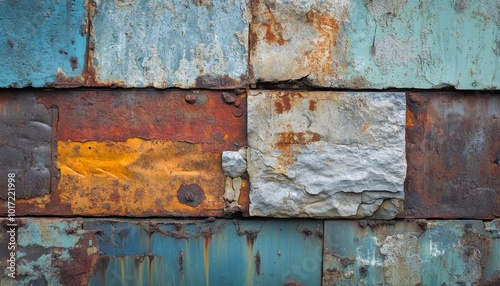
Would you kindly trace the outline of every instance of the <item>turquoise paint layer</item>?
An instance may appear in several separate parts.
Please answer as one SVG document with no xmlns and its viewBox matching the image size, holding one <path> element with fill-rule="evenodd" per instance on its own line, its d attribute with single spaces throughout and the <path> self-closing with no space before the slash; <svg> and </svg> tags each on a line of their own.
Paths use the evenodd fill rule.
<svg viewBox="0 0 500 286">
<path fill-rule="evenodd" d="M 348 13 L 349 22 L 343 23 L 343 32 L 350 47 L 348 57 L 351 63 L 344 79 L 347 87 L 353 87 L 349 80 L 360 76 L 367 87 L 380 88 L 388 87 L 409 88 L 434 88 L 453 86 L 459 89 L 497 89 L 500 85 L 500 26 L 500 6 L 496 0 L 468 1 L 419 1 L 415 0 L 399 1 L 368 1 L 357 0 L 352 2 Z M 330 82 L 329 85 L 336 86 L 336 82 Z"/>
<path fill-rule="evenodd" d="M 283 285 L 287 282 L 295 282 L 301 285 L 319 285 L 321 277 L 322 233 L 323 229 L 321 221 L 268 221 L 256 220 L 246 221 L 218 220 L 211 222 L 200 221 L 162 220 L 136 222 L 132 221 L 119 221 L 91 220 L 84 225 L 85 230 L 99 231 L 98 242 L 101 255 L 89 285 L 124 285 L 123 282 L 130 285 Z"/>
<path fill-rule="evenodd" d="M 0 87 L 23 87 L 28 86 L 41 87 L 56 81 L 57 74 L 68 77 L 78 77 L 82 76 L 85 59 L 87 15 L 83 0 L 53 1 L 5 0 L 0 2 L 0 57 L 1 61 L 0 82 Z"/>
</svg>

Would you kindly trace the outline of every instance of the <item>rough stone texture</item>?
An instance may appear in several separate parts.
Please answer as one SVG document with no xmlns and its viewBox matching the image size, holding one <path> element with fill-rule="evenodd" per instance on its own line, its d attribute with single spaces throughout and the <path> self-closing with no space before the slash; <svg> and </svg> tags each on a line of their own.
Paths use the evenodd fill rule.
<svg viewBox="0 0 500 286">
<path fill-rule="evenodd" d="M 96 85 L 114 85 L 130 87 L 144 87 L 149 86 L 158 88 L 177 87 L 183 88 L 202 87 L 228 87 L 243 86 L 247 81 L 247 66 L 249 13 L 246 0 L 235 0 L 187 1 L 183 0 L 165 1 L 98 1 L 92 12 L 92 40 L 95 48 L 91 52 L 92 57 L 91 67 L 95 69 Z"/>
<path fill-rule="evenodd" d="M 401 221 L 362 221 L 325 221 L 325 228 L 323 267 L 323 285 L 484 285 L 499 285 L 488 281 L 497 281 L 500 268 L 500 240 L 485 228 L 485 224 L 480 220 L 448 221 L 429 221 L 423 220 Z"/>
<path fill-rule="evenodd" d="M 15 173 L 15 192 L 16 198 L 29 198 L 44 195 L 50 191 L 51 179 L 51 172 L 54 176 L 56 171 L 52 169 L 52 139 L 53 109 L 49 108 L 38 102 L 34 93 L 14 93 L 10 91 L 2 91 L 0 95 L 0 179 L 0 189 L 5 191 L 0 192 L 0 198 L 5 200 L 7 196 L 7 173 Z"/>
<path fill-rule="evenodd" d="M 493 89 L 500 86 L 498 32 L 500 6 L 496 0 L 467 1 L 446 0 L 442 1 L 422 1 L 416 0 L 392 1 L 340 0 L 336 1 L 266 0 L 254 0 L 252 4 L 250 63 L 255 81 L 274 82 L 297 81 L 301 84 L 326 87 L 365 88 L 383 88 L 387 87 L 410 88 L 437 88 L 453 86 L 459 89 Z"/>
<path fill-rule="evenodd" d="M 408 94 L 407 141 L 408 175 L 405 184 L 405 218 L 462 218 L 493 219 L 500 216 L 500 92 L 477 92 L 471 93 L 437 92 L 415 93 Z"/>
<path fill-rule="evenodd" d="M 244 172 L 245 172 L 247 167 L 247 163 L 246 161 L 241 154 L 237 151 L 224 151 L 222 154 L 222 167 L 225 175 L 230 177 L 235 178 L 242 176 Z"/>
<path fill-rule="evenodd" d="M 82 76 L 85 64 L 85 52 L 87 35 L 87 11 L 84 6 L 84 0 L 53 1 L 5 0 L 0 2 L 0 59 L 2 59 L 2 69 L 0 73 L 0 87 L 23 87 L 27 86 L 40 87 L 48 85 L 82 84 L 83 80 Z"/>
<path fill-rule="evenodd" d="M 384 200 L 403 199 L 403 184 L 406 173 L 405 146 L 405 95 L 401 93 L 351 93 L 329 92 L 289 92 L 251 91 L 248 100 L 248 171 L 251 183 L 250 204 L 250 214 L 256 216 L 295 217 L 366 217 L 374 214 Z M 397 212 L 386 211 L 378 214 L 380 218 L 391 219 Z M 397 204 L 384 204 L 385 209 L 390 205 L 401 207 Z"/>
</svg>

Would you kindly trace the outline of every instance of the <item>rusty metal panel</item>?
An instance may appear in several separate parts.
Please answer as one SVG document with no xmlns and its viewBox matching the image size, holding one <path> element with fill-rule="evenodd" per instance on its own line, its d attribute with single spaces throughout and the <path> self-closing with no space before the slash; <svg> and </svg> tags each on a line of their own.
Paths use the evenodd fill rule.
<svg viewBox="0 0 500 286">
<path fill-rule="evenodd" d="M 85 0 L 51 1 L 8 0 L 0 2 L 0 9 L 2 15 L 0 19 L 0 57 L 2 61 L 2 70 L 0 74 L 0 87 L 22 87 L 31 86 L 35 87 L 52 86 L 74 86 L 82 85 L 84 81 L 83 76 L 86 58 L 85 54 L 87 42 L 87 11 L 84 5 Z"/>
<path fill-rule="evenodd" d="M 251 46 L 250 65 L 255 80 L 265 82 L 284 82 L 307 86 L 351 88 L 438 88 L 453 86 L 459 89 L 494 89 L 500 86 L 499 68 L 498 23 L 499 6 L 497 0 L 465 1 L 421 1 L 417 0 L 389 1 L 342 0 L 338 1 L 288 1 L 252 0 L 251 4 L 252 14 L 250 41 Z"/>
<path fill-rule="evenodd" d="M 15 280 L 7 276 L 8 272 L 7 265 L 10 252 L 7 247 L 10 237 L 10 227 L 6 226 L 7 220 L 0 220 L 0 241 L 2 245 L 0 249 L 0 265 L 2 265 L 0 275 L 0 284 L 5 286 L 26 285 L 87 285 L 91 277 L 93 267 L 96 263 L 99 256 L 99 251 L 97 247 L 97 238 L 94 233 L 82 229 L 83 223 L 81 219 L 59 219 L 19 218 L 15 220 L 19 226 L 16 230 L 16 260 L 17 266 Z"/>
<path fill-rule="evenodd" d="M 246 94 L 242 91 L 229 91 L 225 92 L 205 91 L 114 90 L 91 90 L 87 91 L 72 91 L 58 92 L 39 98 L 47 107 L 54 106 L 58 107 L 59 117 L 57 125 L 56 141 L 123 141 L 135 137 L 147 140 L 155 139 L 160 140 L 177 141 L 203 145 L 206 150 L 213 151 L 235 150 L 246 145 Z"/>
<path fill-rule="evenodd" d="M 98 232 L 98 248 L 101 253 L 89 285 L 319 285 L 321 278 L 322 235 L 323 227 L 321 221 L 308 221 L 216 220 L 195 221 L 173 220 L 145 220 L 141 221 L 121 220 L 87 220 L 84 229 Z"/>
<path fill-rule="evenodd" d="M 403 196 L 403 185 L 406 173 L 405 146 L 405 117 L 406 109 L 404 93 L 391 93 L 361 92 L 355 93 L 337 92 L 260 91 L 256 90 L 251 92 L 248 98 L 248 172 L 251 180 L 250 205 L 250 214 L 258 216 L 291 217 L 348 217 L 352 218 L 369 217 L 388 219 L 394 218 L 401 207 Z"/>
<path fill-rule="evenodd" d="M 483 221 L 470 220 L 430 221 L 423 220 L 407 221 L 326 221 L 323 261 L 323 285 L 495 285 L 500 279 L 499 237 L 494 235 L 491 229 L 486 230 Z"/>
<path fill-rule="evenodd" d="M 241 179 L 239 194 L 234 204 L 238 209 L 231 212 L 224 212 L 226 207 L 224 196 L 226 179 L 221 166 L 221 153 L 226 150 L 237 150 L 246 144 L 246 94 L 239 92 L 185 91 L 160 91 L 146 90 L 134 91 L 94 91 L 54 92 L 40 96 L 39 101 L 58 109 L 59 115 L 56 125 L 57 153 L 56 165 L 60 172 L 59 182 L 49 194 L 17 202 L 17 213 L 25 215 L 43 215 L 148 216 L 229 216 L 248 213 L 248 180 L 245 174 Z"/>
<path fill-rule="evenodd" d="M 2 91 L 0 95 L 0 184 L 0 198 L 5 200 L 7 196 L 7 175 L 12 172 L 15 176 L 15 198 L 27 198 L 44 195 L 50 191 L 51 175 L 55 176 L 56 172 L 52 167 L 52 144 L 53 109 L 47 108 L 42 104 L 37 102 L 35 93 L 27 92 Z"/>
<path fill-rule="evenodd" d="M 182 0 L 166 1 L 106 1 L 99 1 L 92 10 L 91 57 L 90 68 L 96 79 L 91 85 L 114 85 L 126 87 L 154 87 L 158 88 L 177 87 L 183 88 L 204 87 L 239 87 L 247 84 L 247 64 L 249 15 L 247 0 L 204 0 L 186 1 Z"/>
<path fill-rule="evenodd" d="M 465 218 L 492 219 L 500 216 L 500 93 L 412 93 L 408 94 L 407 127 L 407 146 L 408 172 L 405 191 L 405 217 L 422 218 Z"/>
</svg>

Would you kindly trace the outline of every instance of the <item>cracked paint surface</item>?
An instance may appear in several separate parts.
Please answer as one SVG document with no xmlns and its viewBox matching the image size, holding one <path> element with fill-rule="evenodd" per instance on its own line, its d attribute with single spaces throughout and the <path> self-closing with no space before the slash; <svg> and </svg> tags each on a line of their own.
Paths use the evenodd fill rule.
<svg viewBox="0 0 500 286">
<path fill-rule="evenodd" d="M 406 174 L 405 145 L 405 97 L 403 93 L 357 93 L 323 92 L 252 91 L 248 98 L 248 171 L 251 183 L 250 202 L 250 214 L 261 216 L 290 217 L 367 217 L 372 216 L 388 219 L 393 218 L 399 210 L 403 196 L 403 184 Z M 385 212 L 377 213 L 378 208 L 382 205 Z M 392 205 L 392 212 L 386 209 Z"/>
<path fill-rule="evenodd" d="M 178 87 L 182 88 L 205 87 L 230 87 L 243 86 L 247 81 L 247 63 L 249 14 L 246 0 L 221 1 L 217 0 L 207 1 L 141 1 L 129 2 L 125 5 L 119 1 L 107 1 L 98 1 L 92 12 L 92 37 L 91 66 L 95 71 L 96 85 L 116 85 L 130 87 L 152 87 L 159 88 Z"/>
<path fill-rule="evenodd" d="M 500 85 L 498 31 L 500 5 L 494 0 L 470 1 L 419 1 L 415 0 L 397 1 L 374 1 L 352 0 L 322 1 L 281 1 L 257 0 L 252 2 L 251 43 L 251 67 L 255 81 L 270 82 L 284 82 L 297 79 L 305 86 L 348 88 L 440 88 L 452 85 L 458 89 L 495 89 Z"/>
</svg>

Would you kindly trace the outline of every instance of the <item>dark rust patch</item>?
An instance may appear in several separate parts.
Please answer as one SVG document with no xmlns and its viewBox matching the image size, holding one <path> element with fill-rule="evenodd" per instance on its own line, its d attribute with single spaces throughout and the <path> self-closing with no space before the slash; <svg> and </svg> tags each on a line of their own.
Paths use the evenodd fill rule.
<svg viewBox="0 0 500 286">
<path fill-rule="evenodd" d="M 368 268 L 370 266 L 366 265 L 365 266 L 361 266 L 359 269 L 360 276 L 364 278 L 365 277 L 367 276 Z"/>
<path fill-rule="evenodd" d="M 75 248 L 68 249 L 68 251 L 71 258 L 69 261 L 65 261 L 61 263 L 59 280 L 62 285 L 87 285 L 92 275 L 94 267 L 99 257 L 99 252 L 89 253 L 89 248 L 93 245 L 97 245 L 97 239 L 90 233 L 85 235 L 80 239 Z M 89 243 L 90 240 L 92 244 Z"/>
<path fill-rule="evenodd" d="M 185 101 L 190 104 L 192 104 L 196 103 L 197 99 L 197 95 L 193 93 L 190 93 L 185 96 Z"/>
<path fill-rule="evenodd" d="M 179 271 L 181 275 L 184 273 L 184 252 L 181 250 L 178 257 L 179 267 Z"/>
<path fill-rule="evenodd" d="M 72 70 L 76 70 L 74 69 L 78 68 L 78 59 L 75 57 L 70 57 L 70 61 L 72 69 Z"/>
<path fill-rule="evenodd" d="M 379 227 L 377 226 L 394 225 L 395 223 L 395 221 L 391 220 L 360 220 L 359 219 L 358 224 L 361 228 L 366 228 L 364 227 L 368 226 L 373 229 L 374 228 Z"/>
<path fill-rule="evenodd" d="M 220 87 L 228 88 L 243 88 L 248 82 L 246 75 L 241 76 L 237 79 L 232 78 L 227 75 L 217 77 L 208 75 L 204 75 L 196 78 L 196 88 L 222 88 Z"/>
<path fill-rule="evenodd" d="M 495 162 L 500 154 L 498 142 L 500 142 L 500 92 L 490 92 L 482 94 L 478 92 L 427 92 L 408 94 L 407 109 L 406 149 L 408 165 L 405 187 L 405 211 L 402 217 L 409 218 L 434 218 L 455 219 L 459 218 L 492 219 L 500 216 L 500 167 Z"/>
<path fill-rule="evenodd" d="M 196 207 L 206 198 L 203 190 L 199 185 L 195 184 L 185 185 L 187 184 L 182 184 L 179 189 L 177 193 L 177 197 L 180 203 L 181 203 L 194 207 Z"/>
<path fill-rule="evenodd" d="M 228 104 L 232 105 L 230 104 L 235 104 L 236 101 L 234 96 L 231 94 L 227 92 L 223 92 L 222 94 L 222 98 L 224 102 L 224 103 Z"/>
<path fill-rule="evenodd" d="M 14 46 L 14 42 L 12 40 L 8 39 L 7 42 L 7 43 L 12 49 Z"/>
<path fill-rule="evenodd" d="M 258 250 L 255 256 L 255 263 L 257 275 L 260 275 L 261 269 L 261 259 L 259 251 Z"/>
<path fill-rule="evenodd" d="M 355 259 L 353 259 L 346 257 L 342 257 L 341 256 L 340 261 L 341 264 L 344 268 L 355 263 Z"/>
</svg>

